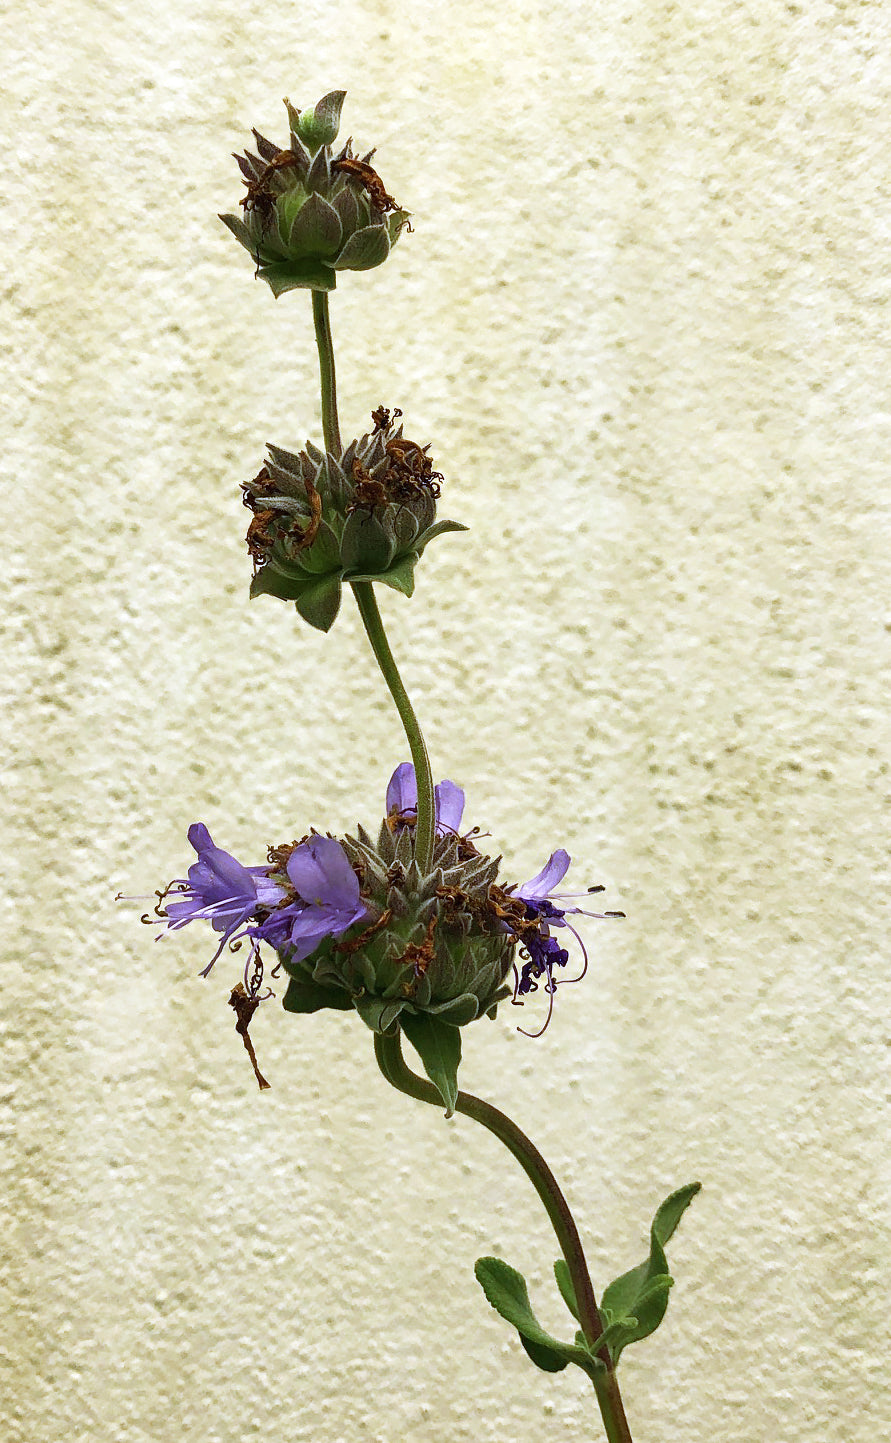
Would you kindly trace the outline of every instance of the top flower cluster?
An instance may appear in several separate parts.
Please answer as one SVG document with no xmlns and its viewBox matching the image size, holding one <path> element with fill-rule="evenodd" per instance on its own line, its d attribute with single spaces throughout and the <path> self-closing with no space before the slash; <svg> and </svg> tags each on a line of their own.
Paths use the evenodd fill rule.
<svg viewBox="0 0 891 1443">
<path fill-rule="evenodd" d="M 410 228 L 409 213 L 398 206 L 371 165 L 373 150 L 361 157 L 354 156 L 350 139 L 335 156 L 332 147 L 338 132 L 345 91 L 333 91 L 308 110 L 298 111 L 286 100 L 290 129 L 288 146 L 281 148 L 254 130 L 257 152 L 235 157 L 248 188 L 242 199 L 243 217 L 225 213 L 220 218 L 255 260 L 258 275 L 266 280 L 276 297 L 292 289 L 334 290 L 338 271 L 372 269 L 385 261 L 404 228 Z"/>
</svg>

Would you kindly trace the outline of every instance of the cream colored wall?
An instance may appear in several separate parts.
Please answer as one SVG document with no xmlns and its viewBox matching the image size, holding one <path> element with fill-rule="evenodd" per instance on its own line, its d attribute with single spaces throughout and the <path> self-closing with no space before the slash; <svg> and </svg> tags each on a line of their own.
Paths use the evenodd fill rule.
<svg viewBox="0 0 891 1443">
<path fill-rule="evenodd" d="M 476 1287 L 473 1258 L 495 1250 L 526 1272 L 543 1320 L 566 1328 L 547 1275 L 555 1250 L 528 1183 L 485 1134 L 391 1093 L 374 1067 L 369 1033 L 348 1015 L 296 1020 L 270 1005 L 253 1029 L 272 1092 L 258 1095 L 225 1002 L 235 964 L 197 981 L 209 940 L 196 929 L 158 947 L 114 892 L 146 893 L 182 870 L 195 817 L 244 860 L 262 860 L 267 842 L 379 817 L 387 775 L 406 752 L 350 610 L 325 639 L 267 599 L 249 606 L 238 483 L 256 472 L 267 438 L 290 447 L 320 433 L 308 296 L 273 301 L 215 217 L 241 194 L 231 159 L 252 125 L 283 137 L 282 95 L 305 105 L 333 86 L 349 89 L 343 132 L 368 147 L 417 226 L 383 270 L 345 278 L 332 301 L 344 430 L 354 434 L 376 404 L 399 405 L 446 475 L 444 510 L 473 528 L 432 548 L 414 600 L 382 599 L 394 643 L 427 727 L 436 770 L 466 786 L 470 811 L 521 878 L 565 844 L 580 882 L 604 880 L 629 921 L 588 931 L 596 960 L 584 986 L 564 991 L 546 1037 L 520 1038 L 513 1010 L 466 1033 L 464 1084 L 507 1107 L 543 1147 L 577 1208 L 598 1282 L 639 1260 L 650 1213 L 666 1191 L 696 1175 L 705 1183 L 671 1253 L 677 1283 L 664 1330 L 626 1356 L 623 1378 L 635 1443 L 874 1442 L 890 1429 L 887 848 L 888 470 L 889 10 L 879 3 L 525 3 L 179 4 L 160 7 L 70 0 L 12 16 L 5 310 L 7 627 L 4 1143 L 7 1439 L 33 1443 L 235 1443 L 260 1437 L 304 1443 L 534 1443 L 598 1436 L 584 1377 L 537 1374 Z"/>
</svg>

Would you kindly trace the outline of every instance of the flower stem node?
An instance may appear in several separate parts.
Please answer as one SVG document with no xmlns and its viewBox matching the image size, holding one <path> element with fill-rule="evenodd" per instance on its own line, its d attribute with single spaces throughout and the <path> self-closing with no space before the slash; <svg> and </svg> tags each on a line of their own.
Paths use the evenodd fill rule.
<svg viewBox="0 0 891 1443">
<path fill-rule="evenodd" d="M 328 631 L 338 615 L 343 581 L 380 581 L 408 596 L 414 591 L 414 567 L 429 542 L 442 533 L 467 530 L 459 522 L 435 519 L 441 476 L 433 468 L 428 448 L 408 439 L 395 419 L 402 414 L 382 407 L 373 413 L 374 428 L 335 457 L 308 442 L 298 455 L 270 445 L 268 459 L 256 477 L 243 487 L 245 504 L 255 513 L 245 538 L 255 566 L 250 596 L 266 594 L 293 601 L 302 618 L 319 630 Z"/>
<path fill-rule="evenodd" d="M 336 90 L 302 113 L 285 100 L 290 126 L 289 142 L 283 149 L 253 130 L 257 151 L 235 157 L 248 190 L 241 200 L 244 215 L 224 214 L 219 217 L 254 259 L 257 274 L 265 279 L 276 297 L 294 289 L 334 290 L 339 270 L 368 270 L 383 263 L 405 227 L 411 229 L 409 213 L 399 207 L 370 163 L 374 150 L 361 157 L 354 156 L 349 139 L 335 156 L 332 146 L 337 136 L 345 92 Z"/>
</svg>

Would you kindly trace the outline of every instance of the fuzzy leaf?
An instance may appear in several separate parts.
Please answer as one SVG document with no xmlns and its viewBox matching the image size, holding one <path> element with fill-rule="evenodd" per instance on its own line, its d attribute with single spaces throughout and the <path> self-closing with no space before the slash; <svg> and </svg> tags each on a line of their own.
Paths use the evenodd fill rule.
<svg viewBox="0 0 891 1443">
<path fill-rule="evenodd" d="M 317 581 L 313 581 L 294 599 L 297 610 L 304 620 L 316 629 L 326 632 L 332 627 L 339 610 L 341 599 L 341 584 L 339 574 L 331 573 Z"/>
<path fill-rule="evenodd" d="M 357 509 L 347 518 L 341 538 L 341 556 L 347 580 L 358 574 L 364 578 L 369 574 L 376 577 L 388 569 L 393 558 L 394 542 L 387 534 L 377 517 Z"/>
<path fill-rule="evenodd" d="M 386 221 L 391 247 L 395 244 L 404 229 L 409 223 L 410 213 L 400 209 L 391 213 L 386 217 Z"/>
<path fill-rule="evenodd" d="M 416 553 L 411 553 L 400 558 L 384 572 L 365 575 L 350 575 L 349 581 L 371 581 L 380 582 L 387 585 L 408 597 L 412 596 L 414 589 L 414 570 L 418 557 Z"/>
<path fill-rule="evenodd" d="M 299 976 L 291 973 L 282 1003 L 284 1010 L 294 1013 L 306 1014 L 329 1008 L 340 1010 L 350 1010 L 352 1006 L 352 998 L 343 989 L 323 986 L 309 977 L 304 972 Z"/>
<path fill-rule="evenodd" d="M 315 155 L 308 172 L 304 183 L 308 191 L 318 192 L 323 191 L 327 193 L 330 189 L 331 179 L 331 174 L 329 157 L 323 145 Z"/>
<path fill-rule="evenodd" d="M 370 1029 L 378 1033 L 390 1031 L 394 1033 L 398 1030 L 392 1025 L 400 1016 L 404 1003 L 394 1000 L 366 996 L 354 999 L 353 1005 L 362 1019 Z"/>
<path fill-rule="evenodd" d="M 600 1310 L 608 1332 L 615 1332 L 615 1338 L 608 1339 L 615 1362 L 625 1346 L 649 1336 L 659 1325 L 666 1311 L 669 1292 L 672 1282 L 664 1249 L 674 1232 L 684 1212 L 702 1186 L 696 1182 L 678 1189 L 665 1200 L 657 1211 L 652 1224 L 649 1256 L 642 1264 L 617 1278 L 604 1290 Z"/>
<path fill-rule="evenodd" d="M 342 226 L 340 218 L 335 209 L 319 193 L 312 193 L 297 211 L 287 237 L 287 248 L 292 257 L 323 258 L 334 256 L 341 245 L 342 237 Z"/>
<path fill-rule="evenodd" d="M 464 993 L 459 996 L 443 1002 L 434 1004 L 427 1008 L 427 1015 L 437 1017 L 440 1021 L 445 1022 L 454 1027 L 460 1027 L 472 1021 L 477 1017 L 479 1009 L 478 999 L 468 993 Z M 442 967 L 442 958 L 440 958 L 440 967 Z"/>
<path fill-rule="evenodd" d="M 306 572 L 314 576 L 333 571 L 340 571 L 340 549 L 336 535 L 328 523 L 321 521 L 315 539 L 310 546 L 299 551 L 300 564 L 305 568 Z"/>
<path fill-rule="evenodd" d="M 572 1361 L 586 1367 L 590 1367 L 590 1360 L 585 1350 L 576 1346 L 561 1343 L 542 1328 L 532 1310 L 526 1282 L 522 1275 L 500 1259 L 489 1257 L 479 1259 L 475 1265 L 475 1274 L 491 1306 L 517 1330 L 524 1347 L 531 1358 L 543 1370 L 551 1372 L 559 1371 Z"/>
<path fill-rule="evenodd" d="M 251 232 L 241 218 L 232 214 L 220 214 L 219 218 L 235 237 L 253 257 L 257 255 L 257 243 Z"/>
<path fill-rule="evenodd" d="M 338 257 L 332 263 L 336 270 L 350 269 L 357 270 L 367 270 L 375 267 L 386 261 L 390 248 L 390 244 L 386 228 L 382 225 L 370 225 L 356 231 L 346 242 Z"/>
<path fill-rule="evenodd" d="M 567 1366 L 568 1360 L 555 1350 L 529 1340 L 520 1333 L 520 1343 L 532 1361 L 543 1371 L 554 1373 L 561 1371 Z"/>
<path fill-rule="evenodd" d="M 580 1315 L 573 1285 L 568 1266 L 562 1257 L 554 1263 L 554 1272 L 560 1293 L 570 1312 L 575 1319 L 580 1322 Z"/>
<path fill-rule="evenodd" d="M 401 1019 L 401 1025 L 406 1035 L 420 1057 L 428 1077 L 441 1094 L 447 1110 L 445 1116 L 452 1117 L 458 1093 L 457 1073 L 461 1057 L 461 1038 L 458 1028 L 428 1014 L 411 1014 L 404 1012 Z"/>
<path fill-rule="evenodd" d="M 313 147 L 330 144 L 336 139 L 340 123 L 341 112 L 346 91 L 331 91 L 313 106 L 298 117 L 289 106 L 289 116 L 294 115 L 292 126 L 300 137 Z"/>
<path fill-rule="evenodd" d="M 344 237 L 349 237 L 359 226 L 359 207 L 353 190 L 345 182 L 342 188 L 333 196 L 330 203 L 337 213 L 341 220 Z"/>
<path fill-rule="evenodd" d="M 434 539 L 438 536 L 450 532 L 464 532 L 470 530 L 467 526 L 444 518 L 431 526 L 419 536 L 415 544 L 419 554 Z"/>
<path fill-rule="evenodd" d="M 266 594 L 285 600 L 295 600 L 303 593 L 308 583 L 306 578 L 286 575 L 270 564 L 265 564 L 252 579 L 249 592 L 251 599 Z"/>
<path fill-rule="evenodd" d="M 294 289 L 307 289 L 323 291 L 330 291 L 336 288 L 336 274 L 329 266 L 315 260 L 304 260 L 300 261 L 283 261 L 260 266 L 259 275 L 268 283 L 276 298 Z"/>
</svg>

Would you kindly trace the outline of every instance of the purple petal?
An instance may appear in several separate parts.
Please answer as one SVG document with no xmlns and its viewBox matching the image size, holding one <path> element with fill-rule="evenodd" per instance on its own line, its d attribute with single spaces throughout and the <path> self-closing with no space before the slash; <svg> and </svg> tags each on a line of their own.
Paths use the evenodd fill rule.
<svg viewBox="0 0 891 1443">
<path fill-rule="evenodd" d="M 189 827 L 187 834 L 188 840 L 200 857 L 201 852 L 213 848 L 214 845 L 207 827 L 202 823 L 196 823 Z"/>
<path fill-rule="evenodd" d="M 553 888 L 559 884 L 568 869 L 571 859 L 568 853 L 561 848 L 552 853 L 543 869 L 531 879 L 517 888 L 515 895 L 525 901 L 532 902 L 546 898 Z"/>
<path fill-rule="evenodd" d="M 223 900 L 227 898 L 253 902 L 256 898 L 256 886 L 250 873 L 231 855 L 219 848 L 213 847 L 200 853 L 200 860 L 191 867 L 188 873 L 190 884 L 208 900 Z"/>
<path fill-rule="evenodd" d="M 316 836 L 295 849 L 288 860 L 287 870 L 290 881 L 301 898 L 308 903 L 354 911 L 361 906 L 358 880 L 340 843 L 331 838 Z"/>
<path fill-rule="evenodd" d="M 366 911 L 364 904 L 347 909 L 327 906 L 311 906 L 304 909 L 294 920 L 290 930 L 288 946 L 295 949 L 289 960 L 296 961 L 304 960 L 326 936 L 339 937 L 355 922 L 364 918 Z"/>
<path fill-rule="evenodd" d="M 325 937 L 334 934 L 327 908 L 308 908 L 294 920 L 288 942 L 290 961 L 297 962 L 301 961 L 311 954 Z"/>
<path fill-rule="evenodd" d="M 411 763 L 403 763 L 398 766 L 390 778 L 386 795 L 386 812 L 388 816 L 394 812 L 400 813 L 417 808 L 417 788 L 414 768 Z"/>
<path fill-rule="evenodd" d="M 462 819 L 465 802 L 465 792 L 453 782 L 447 779 L 435 786 L 436 830 L 441 833 L 457 833 Z"/>
</svg>

